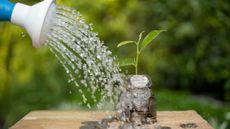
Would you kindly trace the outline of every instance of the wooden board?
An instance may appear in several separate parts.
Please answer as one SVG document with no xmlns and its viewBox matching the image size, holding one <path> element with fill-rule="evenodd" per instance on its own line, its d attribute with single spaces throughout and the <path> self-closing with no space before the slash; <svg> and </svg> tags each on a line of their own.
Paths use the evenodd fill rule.
<svg viewBox="0 0 230 129">
<path fill-rule="evenodd" d="M 98 111 L 94 112 L 90 111 L 33 111 L 28 114 L 9 129 L 80 129 L 78 128 L 85 129 L 92 129 L 92 124 L 103 119 L 104 118 L 108 117 L 110 115 L 114 115 L 114 112 L 102 112 Z M 157 113 L 158 122 L 161 126 L 166 127 L 171 127 L 171 129 L 209 129 L 213 129 L 207 122 L 194 111 L 161 111 Z M 182 128 L 180 124 L 188 124 L 190 123 L 194 123 L 198 126 L 195 128 Z M 155 128 L 155 127 L 151 125 L 148 126 L 153 129 Z"/>
</svg>

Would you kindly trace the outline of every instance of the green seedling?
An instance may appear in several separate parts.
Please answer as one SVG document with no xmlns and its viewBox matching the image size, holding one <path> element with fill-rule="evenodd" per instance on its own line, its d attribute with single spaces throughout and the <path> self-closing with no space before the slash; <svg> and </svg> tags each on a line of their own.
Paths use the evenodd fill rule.
<svg viewBox="0 0 230 129">
<path fill-rule="evenodd" d="M 161 32 L 166 31 L 164 30 L 154 30 L 149 33 L 143 38 L 142 38 L 144 31 L 142 31 L 139 35 L 139 37 L 137 41 L 124 41 L 120 42 L 117 46 L 118 48 L 122 46 L 129 45 L 127 44 L 132 44 L 136 45 L 136 57 L 134 59 L 130 58 L 122 59 L 124 60 L 119 61 L 119 65 L 120 67 L 127 66 L 134 66 L 135 68 L 135 73 L 138 74 L 138 67 L 139 59 L 141 52 L 145 49 L 147 45 L 151 43 Z"/>
</svg>

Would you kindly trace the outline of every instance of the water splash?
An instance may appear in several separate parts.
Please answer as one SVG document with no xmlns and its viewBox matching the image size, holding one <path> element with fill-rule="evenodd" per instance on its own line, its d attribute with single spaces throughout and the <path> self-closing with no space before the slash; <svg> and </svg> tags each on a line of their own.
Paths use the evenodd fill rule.
<svg viewBox="0 0 230 129">
<path fill-rule="evenodd" d="M 92 25 L 86 24 L 80 13 L 68 7 L 62 6 L 57 7 L 56 17 L 53 24 L 54 24 L 51 29 L 51 32 L 48 36 L 47 42 L 46 44 L 62 65 L 69 76 L 68 82 L 74 84 L 78 88 L 78 92 L 82 95 L 83 104 L 90 108 L 93 106 L 89 104 L 89 99 L 93 100 L 94 103 L 97 103 L 97 108 L 102 109 L 106 101 L 109 101 L 110 105 L 116 101 L 116 97 L 119 91 L 114 85 L 116 81 L 121 80 L 120 71 L 119 67 L 114 63 L 115 58 L 110 54 L 112 54 L 104 44 L 97 36 L 97 33 L 93 32 Z"/>
</svg>

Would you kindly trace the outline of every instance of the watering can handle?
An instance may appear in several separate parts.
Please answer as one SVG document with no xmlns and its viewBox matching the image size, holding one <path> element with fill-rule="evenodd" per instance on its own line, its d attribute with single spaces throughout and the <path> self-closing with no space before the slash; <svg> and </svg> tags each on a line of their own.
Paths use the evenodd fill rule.
<svg viewBox="0 0 230 129">
<path fill-rule="evenodd" d="M 15 4 L 10 2 L 9 0 L 0 0 L 0 21 L 10 21 L 11 19 L 11 17 Z"/>
</svg>

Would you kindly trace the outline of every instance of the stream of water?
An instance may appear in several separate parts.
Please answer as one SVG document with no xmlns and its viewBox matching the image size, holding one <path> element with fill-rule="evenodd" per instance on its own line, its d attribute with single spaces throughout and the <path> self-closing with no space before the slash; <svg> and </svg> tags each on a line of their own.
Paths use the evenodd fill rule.
<svg viewBox="0 0 230 129">
<path fill-rule="evenodd" d="M 119 91 L 115 85 L 116 81 L 121 80 L 120 70 L 118 66 L 114 63 L 115 58 L 110 54 L 112 54 L 100 39 L 98 38 L 97 33 L 93 32 L 92 25 L 86 24 L 83 18 L 80 13 L 68 7 L 62 6 L 58 6 L 55 19 L 52 27 L 51 32 L 48 36 L 47 42 L 46 44 L 62 65 L 69 77 L 68 83 L 73 83 L 77 88 L 80 95 L 81 93 L 83 104 L 90 108 L 93 106 L 89 104 L 89 99 L 93 100 L 97 104 L 96 107 L 101 110 L 104 106 L 105 102 L 109 102 L 111 106 L 116 101 L 116 97 Z"/>
</svg>

